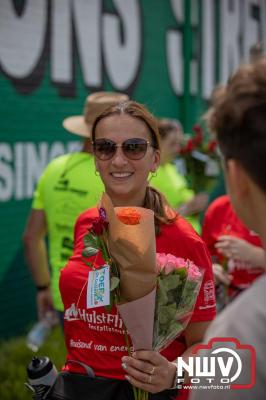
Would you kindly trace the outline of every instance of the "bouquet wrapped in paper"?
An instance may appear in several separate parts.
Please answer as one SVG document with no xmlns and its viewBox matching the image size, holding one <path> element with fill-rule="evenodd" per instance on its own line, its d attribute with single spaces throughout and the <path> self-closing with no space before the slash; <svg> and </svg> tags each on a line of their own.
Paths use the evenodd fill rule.
<svg viewBox="0 0 266 400">
<path fill-rule="evenodd" d="M 141 207 L 113 207 L 111 201 L 105 193 L 102 199 L 102 206 L 105 208 L 109 224 L 108 231 L 108 249 L 119 271 L 120 286 L 120 299 L 117 305 L 120 314 L 130 335 L 135 349 L 156 350 L 161 350 L 166 347 L 179 335 L 183 332 L 192 315 L 204 273 L 191 261 L 176 257 L 170 254 L 156 254 L 154 215 L 152 211 Z"/>
<path fill-rule="evenodd" d="M 192 315 L 203 277 L 203 273 L 192 261 L 177 257 L 170 254 L 157 253 L 157 260 L 158 282 L 156 298 L 156 306 L 154 318 L 153 345 L 153 349 L 159 351 L 166 347 L 178 336 L 184 331 Z"/>
<path fill-rule="evenodd" d="M 101 204 L 106 211 L 108 223 L 108 231 L 107 236 L 108 250 L 113 260 L 119 271 L 119 303 L 117 307 L 127 329 L 130 334 L 135 349 L 141 349 L 152 350 L 152 337 L 154 318 L 155 303 L 157 279 L 156 260 L 155 228 L 154 225 L 154 214 L 152 210 L 139 207 L 113 207 L 111 200 L 105 193 L 102 198 Z"/>
<path fill-rule="evenodd" d="M 89 257 L 101 250 L 106 264 L 101 267 L 110 266 L 111 277 L 110 282 L 110 290 L 116 292 L 115 302 L 126 328 L 129 333 L 135 350 L 161 350 L 166 347 L 179 335 L 183 332 L 192 314 L 203 277 L 203 273 L 193 262 L 176 257 L 170 254 L 156 254 L 154 215 L 152 210 L 139 207 L 114 207 L 109 197 L 104 193 L 101 202 L 101 207 L 99 211 L 99 218 L 93 222 L 88 234 L 84 238 L 85 248 L 83 252 L 83 257 Z M 135 399 L 147 399 L 147 393 L 134 388 Z M 93 263 L 85 261 L 90 267 L 94 267 Z"/>
</svg>

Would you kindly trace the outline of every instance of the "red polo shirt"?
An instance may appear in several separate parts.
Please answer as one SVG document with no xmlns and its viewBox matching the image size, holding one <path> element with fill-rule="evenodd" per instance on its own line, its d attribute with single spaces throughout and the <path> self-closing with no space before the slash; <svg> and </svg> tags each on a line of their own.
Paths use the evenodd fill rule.
<svg viewBox="0 0 266 400">
<path fill-rule="evenodd" d="M 228 271 L 233 277 L 232 282 L 235 286 L 243 289 L 248 287 L 254 280 L 264 272 L 264 268 L 260 266 L 254 267 L 250 263 L 235 259 L 226 259 L 216 250 L 215 245 L 220 235 L 231 235 L 243 239 L 256 246 L 263 247 L 260 238 L 255 232 L 250 230 L 243 224 L 234 211 L 231 205 L 228 195 L 224 195 L 216 199 L 209 207 L 205 215 L 202 232 L 202 237 L 207 245 L 210 252 L 213 257 L 217 258 L 217 262 L 227 265 Z"/>
<path fill-rule="evenodd" d="M 109 312 L 103 307 L 91 309 L 86 309 L 86 296 L 89 267 L 85 265 L 81 254 L 84 247 L 83 239 L 93 218 L 98 217 L 98 209 L 90 209 L 80 215 L 75 227 L 74 252 L 68 263 L 61 273 L 60 284 L 60 289 L 65 311 L 65 338 L 67 350 L 67 359 L 80 361 L 92 367 L 96 375 L 111 378 L 124 379 L 125 372 L 121 367 L 121 359 L 127 352 L 123 323 L 115 306 Z M 190 259 L 197 265 L 205 270 L 203 281 L 191 321 L 208 321 L 214 319 L 216 311 L 214 287 L 211 263 L 207 248 L 201 239 L 184 219 L 178 217 L 175 223 L 162 226 L 161 232 L 156 238 L 157 252 L 171 253 L 176 256 Z M 183 353 L 186 347 L 183 335 L 180 335 L 163 353 L 169 360 L 173 360 L 179 355 Z M 84 373 L 82 368 L 74 364 L 68 364 L 67 369 L 78 372 Z M 102 266 L 102 259 L 98 256 L 97 263 Z"/>
</svg>

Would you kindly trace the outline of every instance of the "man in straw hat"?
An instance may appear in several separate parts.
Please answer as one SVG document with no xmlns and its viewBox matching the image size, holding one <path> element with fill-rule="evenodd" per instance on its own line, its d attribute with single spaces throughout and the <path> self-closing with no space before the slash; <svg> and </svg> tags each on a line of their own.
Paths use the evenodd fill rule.
<svg viewBox="0 0 266 400">
<path fill-rule="evenodd" d="M 48 310 L 54 309 L 59 312 L 60 318 L 63 322 L 63 306 L 60 295 L 58 285 L 60 270 L 66 263 L 72 253 L 73 235 L 73 230 L 76 219 L 81 212 L 97 204 L 103 189 L 102 181 L 95 173 L 94 161 L 92 155 L 92 146 L 90 137 L 92 124 L 95 118 L 108 107 L 127 100 L 128 96 L 124 94 L 111 92 L 97 92 L 88 96 L 85 101 L 84 114 L 80 116 L 72 116 L 65 119 L 63 123 L 65 130 L 85 138 L 81 152 L 67 154 L 57 157 L 47 166 L 39 180 L 34 195 L 32 206 L 23 237 L 26 257 L 31 270 L 37 293 L 37 306 L 39 319 L 43 318 Z M 47 249 L 45 239 L 47 235 L 49 239 L 49 256 L 47 256 Z"/>
</svg>

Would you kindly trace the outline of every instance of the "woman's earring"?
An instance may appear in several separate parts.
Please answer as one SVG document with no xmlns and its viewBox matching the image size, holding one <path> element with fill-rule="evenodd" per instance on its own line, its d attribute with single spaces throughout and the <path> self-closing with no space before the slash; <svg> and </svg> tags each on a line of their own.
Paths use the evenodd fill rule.
<svg viewBox="0 0 266 400">
<path fill-rule="evenodd" d="M 150 176 L 148 180 L 149 182 L 154 178 L 157 176 L 157 171 L 151 171 Z"/>
<path fill-rule="evenodd" d="M 95 168 L 95 174 L 96 176 L 100 176 L 99 170 L 98 172 Z"/>
</svg>

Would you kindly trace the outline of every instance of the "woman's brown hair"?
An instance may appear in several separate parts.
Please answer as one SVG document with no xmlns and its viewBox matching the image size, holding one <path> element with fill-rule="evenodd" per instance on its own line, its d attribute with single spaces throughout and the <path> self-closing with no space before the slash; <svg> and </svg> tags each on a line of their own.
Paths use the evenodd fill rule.
<svg viewBox="0 0 266 400">
<path fill-rule="evenodd" d="M 160 137 L 158 129 L 158 124 L 156 118 L 141 104 L 134 101 L 126 101 L 114 106 L 112 106 L 99 115 L 95 120 L 92 127 L 92 143 L 95 139 L 95 134 L 97 125 L 102 119 L 112 115 L 116 115 L 126 114 L 134 118 L 137 118 L 144 122 L 148 128 L 151 135 L 152 144 L 153 148 L 160 150 Z M 164 195 L 152 187 L 148 185 L 143 206 L 154 211 L 155 227 L 156 235 L 160 234 L 160 225 L 172 223 L 176 218 L 176 213 L 171 208 Z"/>
</svg>

